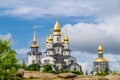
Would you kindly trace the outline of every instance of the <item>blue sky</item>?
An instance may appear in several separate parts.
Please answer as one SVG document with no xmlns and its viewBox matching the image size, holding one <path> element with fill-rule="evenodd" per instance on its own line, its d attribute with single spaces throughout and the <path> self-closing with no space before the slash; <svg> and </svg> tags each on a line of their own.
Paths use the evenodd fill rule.
<svg viewBox="0 0 120 80">
<path fill-rule="evenodd" d="M 118 0 L 98 0 L 100 1 L 94 0 L 62 0 L 58 1 L 50 0 L 52 1 L 44 0 L 30 0 L 32 1 L 26 0 L 13 0 L 12 2 L 8 0 L 0 0 L 0 37 L 4 39 L 11 39 L 11 46 L 17 51 L 18 55 L 17 57 L 21 60 L 23 56 L 27 62 L 27 53 L 30 49 L 29 46 L 31 45 L 33 36 L 33 27 L 34 25 L 38 26 L 37 31 L 37 35 L 38 43 L 40 46 L 40 51 L 44 52 L 45 50 L 45 42 L 47 37 L 50 33 L 50 29 L 53 29 L 56 19 L 55 15 L 58 14 L 58 19 L 61 26 L 63 33 L 67 28 L 68 32 L 68 35 L 70 39 L 70 46 L 72 50 L 71 56 L 72 55 L 77 58 L 77 62 L 83 66 L 84 71 L 88 69 L 90 70 L 88 71 L 92 70 L 92 63 L 95 59 L 97 56 L 97 49 L 99 42 L 99 40 L 101 40 L 104 48 L 104 55 L 107 60 L 110 61 L 110 67 L 113 71 L 113 69 L 120 71 L 120 67 L 119 69 L 120 63 L 120 35 L 120 25 L 120 10 L 119 5 L 120 1 Z M 90 69 L 87 67 L 90 66 Z"/>
</svg>

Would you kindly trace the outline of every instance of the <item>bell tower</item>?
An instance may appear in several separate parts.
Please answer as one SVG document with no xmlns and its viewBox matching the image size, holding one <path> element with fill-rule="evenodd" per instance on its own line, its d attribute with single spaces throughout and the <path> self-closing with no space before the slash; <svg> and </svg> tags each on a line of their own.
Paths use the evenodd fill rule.
<svg viewBox="0 0 120 80">
<path fill-rule="evenodd" d="M 34 64 L 40 64 L 40 55 L 43 54 L 39 51 L 39 47 L 37 43 L 36 32 L 36 27 L 34 27 L 34 33 L 33 42 L 31 46 L 30 47 L 31 49 L 32 50 L 27 53 L 28 57 L 28 65 L 36 63 Z"/>
</svg>

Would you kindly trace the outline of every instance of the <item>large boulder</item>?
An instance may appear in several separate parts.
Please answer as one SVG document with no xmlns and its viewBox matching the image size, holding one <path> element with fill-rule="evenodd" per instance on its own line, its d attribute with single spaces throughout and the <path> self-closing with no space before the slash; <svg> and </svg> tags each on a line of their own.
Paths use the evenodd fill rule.
<svg viewBox="0 0 120 80">
<path fill-rule="evenodd" d="M 24 69 L 19 69 L 17 73 L 16 72 L 16 76 L 22 78 L 24 74 Z"/>
<path fill-rule="evenodd" d="M 77 76 L 76 74 L 70 73 L 61 73 L 57 75 L 57 77 L 64 78 L 73 78 Z"/>
<path fill-rule="evenodd" d="M 32 79 L 33 77 L 31 73 L 27 73 L 29 74 L 24 74 L 23 78 L 28 79 Z"/>
</svg>

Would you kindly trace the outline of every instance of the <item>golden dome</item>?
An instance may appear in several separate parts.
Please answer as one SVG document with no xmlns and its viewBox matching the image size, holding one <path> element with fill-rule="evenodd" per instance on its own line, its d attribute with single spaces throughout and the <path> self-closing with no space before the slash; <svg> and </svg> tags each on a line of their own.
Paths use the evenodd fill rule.
<svg viewBox="0 0 120 80">
<path fill-rule="evenodd" d="M 69 39 L 67 35 L 64 39 L 65 43 L 69 43 Z"/>
<path fill-rule="evenodd" d="M 106 62 L 108 61 L 104 58 L 98 58 L 93 62 Z"/>
<path fill-rule="evenodd" d="M 98 46 L 98 51 L 99 55 L 101 53 L 103 53 L 103 48 L 101 44 Z"/>
<path fill-rule="evenodd" d="M 48 43 L 52 43 L 53 42 L 53 38 L 51 34 L 48 39 Z"/>
<path fill-rule="evenodd" d="M 65 41 L 64 40 L 63 38 L 61 42 L 63 45 Z"/>
<path fill-rule="evenodd" d="M 49 40 L 47 37 L 46 44 L 48 44 Z"/>
<path fill-rule="evenodd" d="M 61 29 L 59 24 L 57 20 L 54 26 L 54 35 L 61 35 Z"/>
</svg>

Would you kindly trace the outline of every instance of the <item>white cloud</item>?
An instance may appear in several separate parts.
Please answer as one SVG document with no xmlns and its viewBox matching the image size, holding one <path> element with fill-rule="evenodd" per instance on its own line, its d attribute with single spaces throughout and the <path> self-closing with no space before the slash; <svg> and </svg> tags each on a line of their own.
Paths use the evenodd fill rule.
<svg viewBox="0 0 120 80">
<path fill-rule="evenodd" d="M 69 24 L 64 25 L 62 29 L 65 30 L 67 29 L 68 31 L 68 35 L 70 39 L 71 44 L 70 42 L 70 44 L 72 49 L 75 50 L 80 50 L 84 52 L 84 51 L 87 52 L 97 52 L 97 49 L 99 42 L 100 44 L 99 40 L 102 40 L 102 43 L 104 48 L 104 52 L 109 53 L 107 52 L 111 53 L 115 52 L 113 53 L 115 54 L 120 52 L 119 46 L 120 48 L 120 30 L 119 32 L 120 28 L 119 26 L 120 24 L 120 17 L 113 17 L 109 20 L 107 19 L 106 21 L 98 24 L 88 23 L 78 23 L 73 25 Z"/>
<path fill-rule="evenodd" d="M 85 73 L 87 69 L 88 73 L 90 73 L 93 69 L 93 64 L 94 60 L 98 57 L 98 53 L 97 52 L 95 53 L 90 53 L 78 51 L 72 51 L 71 55 L 75 57 L 77 60 L 77 61 L 82 67 L 83 72 Z M 120 63 L 120 55 L 117 55 L 117 56 L 113 54 L 109 53 L 108 54 L 104 53 L 103 56 L 104 54 L 104 58 L 106 58 L 109 63 L 109 67 L 111 71 L 112 70 L 113 72 L 113 70 L 120 71 L 120 67 L 119 69 Z"/>
<path fill-rule="evenodd" d="M 17 44 L 16 43 L 16 41 L 14 41 L 13 37 L 12 39 L 12 34 L 11 33 L 7 33 L 7 34 L 2 35 L 4 34 L 0 34 L 0 39 L 6 40 L 10 40 L 10 44 L 13 45 Z"/>
<path fill-rule="evenodd" d="M 1 10 L 1 14 L 3 14 L 4 16 L 4 14 L 8 15 L 24 17 L 29 18 L 35 18 L 42 17 L 48 15 L 55 15 L 56 13 L 62 16 L 87 16 L 89 15 L 99 17 L 101 19 L 108 18 L 112 16 L 119 15 L 120 11 L 119 4 L 120 1 L 118 0 L 105 0 L 107 1 L 101 0 L 98 1 L 94 0 L 91 1 L 87 0 L 62 0 L 58 1 L 50 0 L 52 1 L 44 0 L 30 0 L 32 1 L 26 0 L 15 0 L 11 1 L 7 0 L 1 0 L 0 6 Z"/>
<path fill-rule="evenodd" d="M 11 33 L 8 33 L 4 35 L 0 35 L 0 39 L 1 38 L 4 40 L 10 40 L 12 37 Z"/>
<path fill-rule="evenodd" d="M 20 49 L 15 49 L 18 54 L 23 54 L 27 55 L 27 52 L 31 50 L 28 48 L 22 48 Z"/>
<path fill-rule="evenodd" d="M 88 68 L 89 64 L 88 62 L 79 62 L 79 65 L 81 65 L 83 73 L 86 73 L 84 72 L 89 71 L 90 67 L 89 66 Z M 91 68 L 92 68 L 92 67 L 91 66 Z"/>
</svg>

